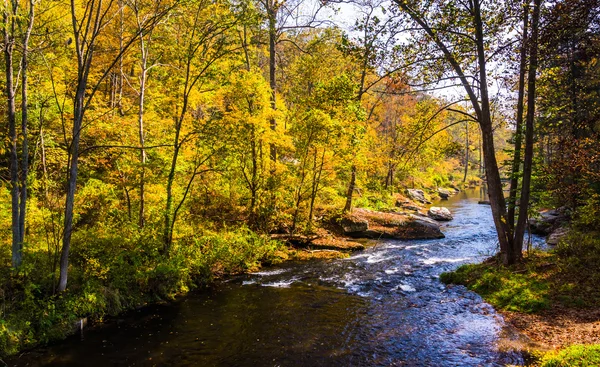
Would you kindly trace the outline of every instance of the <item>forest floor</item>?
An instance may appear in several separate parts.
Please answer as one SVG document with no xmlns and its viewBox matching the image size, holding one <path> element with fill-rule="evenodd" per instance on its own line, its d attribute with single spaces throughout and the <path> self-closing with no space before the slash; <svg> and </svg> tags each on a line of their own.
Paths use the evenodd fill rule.
<svg viewBox="0 0 600 367">
<path fill-rule="evenodd" d="M 500 311 L 505 318 L 505 320 L 543 348 L 552 349 L 563 348 L 575 344 L 600 344 L 600 307 L 582 309 L 557 306 L 544 311 L 534 314 L 510 311 Z"/>
</svg>

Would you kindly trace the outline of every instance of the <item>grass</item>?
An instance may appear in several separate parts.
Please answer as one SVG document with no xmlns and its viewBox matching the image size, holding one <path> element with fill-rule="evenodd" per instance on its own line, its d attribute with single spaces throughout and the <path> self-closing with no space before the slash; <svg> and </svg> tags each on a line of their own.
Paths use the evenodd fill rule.
<svg viewBox="0 0 600 367">
<path fill-rule="evenodd" d="M 493 259 L 481 264 L 463 265 L 454 272 L 441 274 L 441 280 L 446 283 L 465 285 L 471 290 L 481 295 L 487 302 L 500 309 L 504 310 L 528 313 L 537 312 L 550 306 L 551 286 L 547 276 L 557 269 L 550 269 L 555 267 L 554 261 L 556 260 L 554 255 L 537 252 L 526 258 L 524 263 L 511 267 L 502 267 Z"/>
<path fill-rule="evenodd" d="M 543 356 L 539 362 L 539 367 L 593 367 L 600 366 L 600 345 L 573 345 L 573 346 L 557 351 L 548 352 Z"/>
</svg>

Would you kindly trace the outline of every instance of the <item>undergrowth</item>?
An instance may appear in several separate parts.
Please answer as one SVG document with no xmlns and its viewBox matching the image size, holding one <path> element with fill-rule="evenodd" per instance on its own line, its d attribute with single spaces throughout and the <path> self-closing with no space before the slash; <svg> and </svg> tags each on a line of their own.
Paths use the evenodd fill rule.
<svg viewBox="0 0 600 367">
<path fill-rule="evenodd" d="M 135 231 L 128 233 L 111 230 L 100 231 L 96 228 L 94 232 L 81 230 L 74 241 L 68 290 L 60 295 L 54 292 L 57 279 L 49 263 L 48 254 L 42 251 L 28 251 L 23 265 L 17 272 L 7 266 L 0 269 L 0 356 L 7 356 L 25 348 L 63 338 L 75 331 L 77 321 L 83 318 L 99 321 L 106 317 L 153 302 L 168 300 L 193 288 L 204 286 L 221 276 L 255 270 L 263 264 L 276 263 L 287 257 L 285 246 L 244 228 L 207 232 L 192 239 L 183 239 L 174 247 L 170 256 L 166 257 L 159 252 L 162 245 Z"/>
</svg>

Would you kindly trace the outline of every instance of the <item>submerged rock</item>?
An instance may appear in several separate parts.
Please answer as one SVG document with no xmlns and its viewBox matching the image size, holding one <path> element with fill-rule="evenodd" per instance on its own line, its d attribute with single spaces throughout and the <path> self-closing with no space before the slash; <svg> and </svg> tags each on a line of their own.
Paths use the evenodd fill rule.
<svg viewBox="0 0 600 367">
<path fill-rule="evenodd" d="M 438 221 L 449 221 L 453 219 L 453 217 L 451 213 L 448 208 L 442 207 L 431 207 L 428 212 L 427 215 L 431 218 Z"/>
</svg>

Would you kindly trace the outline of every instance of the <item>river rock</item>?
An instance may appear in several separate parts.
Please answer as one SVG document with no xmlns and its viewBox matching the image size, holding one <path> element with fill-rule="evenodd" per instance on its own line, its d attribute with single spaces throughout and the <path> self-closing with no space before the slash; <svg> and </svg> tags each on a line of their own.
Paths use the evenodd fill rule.
<svg viewBox="0 0 600 367">
<path fill-rule="evenodd" d="M 437 190 L 438 194 L 442 200 L 447 200 L 451 195 L 450 191 L 442 188 L 438 188 Z"/>
<path fill-rule="evenodd" d="M 549 234 L 546 240 L 547 244 L 550 245 L 555 246 L 559 244 L 560 240 L 568 234 L 569 230 L 567 227 L 560 227 L 555 230 L 551 233 Z"/>
<path fill-rule="evenodd" d="M 419 202 L 426 204 L 431 204 L 431 203 L 425 196 L 425 192 L 424 194 L 423 190 L 417 189 L 406 189 L 406 194 L 412 199 Z"/>
<path fill-rule="evenodd" d="M 367 238 L 378 239 L 382 238 L 401 239 L 430 239 L 445 238 L 444 234 L 440 231 L 440 225 L 435 221 L 424 216 L 392 212 L 386 213 L 357 208 L 351 214 L 347 214 L 338 222 L 342 227 L 344 234 L 357 238 Z M 360 223 L 360 227 L 356 225 L 349 226 L 345 228 L 343 223 Z M 367 227 L 362 231 L 355 231 L 354 229 Z M 354 231 L 346 231 L 346 229 L 352 229 Z M 366 226 L 362 223 L 366 222 Z"/>
<path fill-rule="evenodd" d="M 350 234 L 362 232 L 369 230 L 369 224 L 366 219 L 354 216 L 346 216 L 341 219 L 340 223 L 345 234 Z"/>
<path fill-rule="evenodd" d="M 560 208 L 559 209 L 545 210 L 541 211 L 539 217 L 529 219 L 529 226 L 532 233 L 542 235 L 548 235 L 568 221 L 568 218 L 566 214 L 564 209 Z"/>
<path fill-rule="evenodd" d="M 448 209 L 444 207 L 431 207 L 428 211 L 427 215 L 431 218 L 438 221 L 449 221 L 453 219 L 452 215 L 449 209 Z"/>
</svg>

